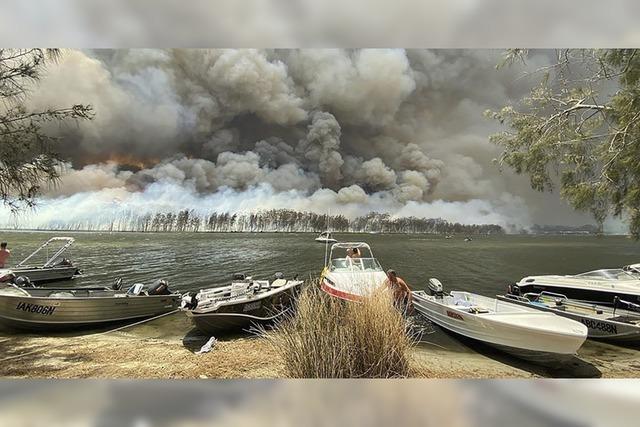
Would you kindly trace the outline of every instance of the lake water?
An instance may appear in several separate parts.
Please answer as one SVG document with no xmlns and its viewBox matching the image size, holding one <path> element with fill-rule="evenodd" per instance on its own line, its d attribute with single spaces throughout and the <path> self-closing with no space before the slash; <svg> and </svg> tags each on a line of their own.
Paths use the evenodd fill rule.
<svg viewBox="0 0 640 427">
<path fill-rule="evenodd" d="M 303 233 L 287 234 L 281 233 L 90 233 L 63 233 L 75 237 L 76 241 L 68 255 L 83 271 L 83 276 L 66 284 L 76 286 L 111 285 L 117 277 L 122 277 L 126 283 L 149 282 L 159 278 L 167 278 L 174 290 L 184 291 L 225 284 L 236 271 L 251 274 L 256 278 L 271 278 L 276 271 L 283 271 L 288 277 L 298 273 L 302 278 L 317 277 L 323 267 L 325 246 L 314 241 L 315 235 Z M 461 289 L 489 295 L 504 291 L 508 284 L 530 274 L 572 274 L 599 268 L 612 268 L 640 261 L 640 244 L 621 236 L 478 236 L 466 243 L 461 235 L 448 240 L 442 236 L 422 235 L 337 234 L 339 241 L 364 241 L 370 244 L 377 258 L 385 269 L 394 268 L 413 289 L 424 289 L 429 277 L 438 277 L 447 289 Z M 9 232 L 1 231 L 0 240 L 7 241 L 12 252 L 11 263 L 16 263 L 50 237 L 61 233 L 39 232 Z"/>
</svg>

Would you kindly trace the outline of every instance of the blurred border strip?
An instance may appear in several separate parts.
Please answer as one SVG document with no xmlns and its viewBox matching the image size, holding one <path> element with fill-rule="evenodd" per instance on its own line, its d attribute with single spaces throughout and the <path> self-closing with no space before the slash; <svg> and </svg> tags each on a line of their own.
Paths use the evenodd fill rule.
<svg viewBox="0 0 640 427">
<path fill-rule="evenodd" d="M 448 0 L 191 0 L 0 0 L 0 39 L 3 47 L 53 46 L 85 48 L 110 47 L 438 47 L 460 48 L 549 47 L 636 47 L 640 45 L 640 28 L 637 24 L 640 13 L 640 3 L 636 0 Z"/>
<path fill-rule="evenodd" d="M 237 426 L 273 425 L 282 426 L 317 425 L 352 425 L 385 426 L 403 424 L 417 425 L 480 426 L 513 426 L 516 419 L 519 427 L 536 426 L 637 426 L 636 409 L 640 401 L 640 383 L 635 380 L 540 380 L 229 380 L 211 381 L 187 380 L 183 381 L 155 380 L 88 380 L 84 381 L 8 380 L 0 381 L 0 425 L 75 425 L 79 426 L 126 425 L 195 426 L 204 425 Z"/>
</svg>

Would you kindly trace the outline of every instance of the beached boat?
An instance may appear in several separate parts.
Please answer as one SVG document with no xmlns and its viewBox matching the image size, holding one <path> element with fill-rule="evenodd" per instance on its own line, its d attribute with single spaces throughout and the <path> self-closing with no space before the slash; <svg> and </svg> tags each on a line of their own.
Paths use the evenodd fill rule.
<svg viewBox="0 0 640 427">
<path fill-rule="evenodd" d="M 142 283 L 135 284 L 126 290 L 103 287 L 71 288 L 23 288 L 9 284 L 0 289 L 0 324 L 14 329 L 33 330 L 57 330 L 99 326 L 110 323 L 130 321 L 147 318 L 170 312 L 179 308 L 181 295 L 170 291 L 166 281 L 160 280 L 147 288 Z"/>
<path fill-rule="evenodd" d="M 315 240 L 316 242 L 325 243 L 335 243 L 338 241 L 334 238 L 333 238 L 331 232 L 322 232 Z"/>
<path fill-rule="evenodd" d="M 637 263 L 622 268 L 594 270 L 575 275 L 552 275 L 530 276 L 525 277 L 514 285 L 509 293 L 516 295 L 528 293 L 552 292 L 563 295 L 572 300 L 594 304 L 612 306 L 616 297 L 623 300 L 636 304 L 640 303 L 640 276 Z"/>
<path fill-rule="evenodd" d="M 448 330 L 466 337 L 480 341 L 522 358 L 542 362 L 561 359 L 575 354 L 587 337 L 587 327 L 576 321 L 531 308 L 467 292 L 452 291 L 448 294 L 444 294 L 441 283 L 435 279 L 430 279 L 429 292 L 413 291 L 413 303 L 416 310 L 422 315 L 436 324 Z"/>
<path fill-rule="evenodd" d="M 80 274 L 79 269 L 68 259 L 62 256 L 76 240 L 70 237 L 54 237 L 48 240 L 32 253 L 14 267 L 0 270 L 0 282 L 9 281 L 17 277 L 22 276 L 28 277 L 31 283 L 38 284 L 57 281 L 68 280 Z M 46 253 L 46 261 L 41 265 L 36 265 L 28 264 L 30 260 L 35 259 L 37 255 L 43 252 Z M 62 246 L 56 249 L 50 257 L 49 254 L 50 246 L 56 243 L 62 243 Z"/>
<path fill-rule="evenodd" d="M 574 301 L 563 295 L 546 292 L 539 293 L 528 293 L 522 296 L 509 294 L 498 296 L 498 299 L 552 313 L 581 322 L 588 328 L 588 337 L 600 340 L 631 344 L 640 343 L 640 306 L 621 300 L 617 300 L 613 308 Z M 635 308 L 635 311 L 629 310 L 621 307 Z"/>
<path fill-rule="evenodd" d="M 375 258 L 369 245 L 362 242 L 347 242 L 333 244 L 328 258 L 321 276 L 321 289 L 331 295 L 349 301 L 357 301 L 373 293 L 386 283 L 387 277 L 380 264 Z M 355 258 L 346 255 L 356 248 L 361 255 Z"/>
<path fill-rule="evenodd" d="M 298 280 L 285 280 L 281 274 L 277 274 L 275 280 L 254 280 L 249 276 L 236 274 L 230 285 L 200 290 L 196 293 L 183 296 L 182 309 L 200 331 L 210 334 L 247 329 L 253 325 L 268 324 L 275 321 L 291 310 L 296 297 L 304 281 Z"/>
</svg>

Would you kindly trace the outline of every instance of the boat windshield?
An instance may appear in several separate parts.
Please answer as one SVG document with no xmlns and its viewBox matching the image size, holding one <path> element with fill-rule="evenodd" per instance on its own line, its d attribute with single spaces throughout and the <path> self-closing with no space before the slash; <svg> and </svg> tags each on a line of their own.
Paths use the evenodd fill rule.
<svg viewBox="0 0 640 427">
<path fill-rule="evenodd" d="M 330 271 L 365 271 L 369 272 L 374 271 L 382 271 L 382 267 L 375 258 L 336 258 L 331 260 Z"/>
<path fill-rule="evenodd" d="M 600 269 L 579 274 L 574 277 L 589 278 L 604 280 L 637 280 L 638 276 L 622 269 Z"/>
</svg>

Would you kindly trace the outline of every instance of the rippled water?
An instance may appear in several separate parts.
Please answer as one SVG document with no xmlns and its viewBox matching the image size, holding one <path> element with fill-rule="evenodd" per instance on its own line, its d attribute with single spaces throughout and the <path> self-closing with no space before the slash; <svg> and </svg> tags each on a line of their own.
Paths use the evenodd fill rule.
<svg viewBox="0 0 640 427">
<path fill-rule="evenodd" d="M 125 283 L 153 281 L 158 278 L 167 278 L 174 289 L 184 291 L 227 283 L 234 272 L 250 273 L 257 278 L 269 278 L 278 270 L 289 276 L 297 273 L 302 277 L 317 276 L 322 268 L 325 246 L 313 240 L 315 236 L 310 234 L 260 233 L 66 233 L 77 239 L 68 255 L 83 270 L 84 276 L 66 284 L 76 286 L 110 285 L 118 277 L 124 277 Z M 384 268 L 394 268 L 415 289 L 424 288 L 429 277 L 438 277 L 449 290 L 454 288 L 492 295 L 503 290 L 508 283 L 530 274 L 571 274 L 597 268 L 614 267 L 640 261 L 640 244 L 621 236 L 598 237 L 584 236 L 482 236 L 465 243 L 462 236 L 447 240 L 443 236 L 413 235 L 346 234 L 335 236 L 341 241 L 368 241 Z M 0 240 L 8 241 L 13 254 L 11 262 L 17 262 L 50 237 L 60 233 L 38 232 L 0 232 Z"/>
<path fill-rule="evenodd" d="M 84 272 L 84 276 L 66 284 L 76 286 L 111 285 L 117 277 L 124 277 L 125 283 L 153 281 L 158 278 L 167 278 L 172 288 L 181 291 L 191 290 L 227 283 L 234 272 L 250 273 L 257 278 L 269 278 L 278 270 L 289 276 L 297 273 L 302 277 L 317 276 L 322 268 L 325 246 L 314 241 L 314 235 L 302 233 L 183 233 L 82 233 L 64 233 L 77 239 L 68 255 Z M 596 237 L 588 236 L 480 236 L 466 243 L 461 235 L 448 240 L 441 236 L 420 235 L 337 234 L 340 241 L 365 241 L 371 245 L 375 254 L 384 268 L 393 268 L 415 289 L 424 288 L 429 277 L 438 277 L 448 289 L 467 290 L 489 295 L 502 291 L 508 283 L 530 274 L 571 274 L 598 268 L 613 267 L 640 261 L 640 244 L 621 236 Z M 8 242 L 13 254 L 11 262 L 17 262 L 50 237 L 61 233 L 39 232 L 0 232 L 0 240 Z"/>
</svg>

